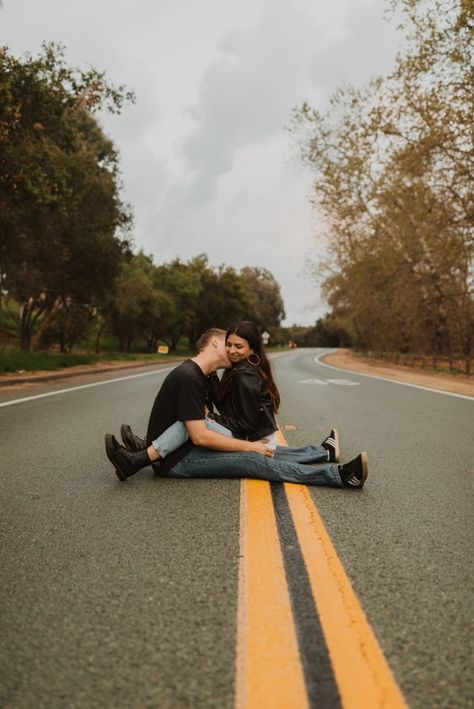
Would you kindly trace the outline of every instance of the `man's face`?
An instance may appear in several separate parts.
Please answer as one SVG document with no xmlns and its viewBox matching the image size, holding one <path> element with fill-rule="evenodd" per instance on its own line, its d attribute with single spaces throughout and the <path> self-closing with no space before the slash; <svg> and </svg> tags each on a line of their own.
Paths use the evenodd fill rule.
<svg viewBox="0 0 474 709">
<path fill-rule="evenodd" d="M 225 337 L 216 337 L 217 345 L 216 352 L 219 356 L 221 361 L 219 368 L 230 368 L 231 364 L 229 359 L 227 350 Z"/>
</svg>

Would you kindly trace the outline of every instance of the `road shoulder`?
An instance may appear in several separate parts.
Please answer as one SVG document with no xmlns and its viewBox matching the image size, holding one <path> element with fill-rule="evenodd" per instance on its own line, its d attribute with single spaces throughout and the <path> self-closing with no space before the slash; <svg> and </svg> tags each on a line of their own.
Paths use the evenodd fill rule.
<svg viewBox="0 0 474 709">
<path fill-rule="evenodd" d="M 324 357 L 324 362 L 340 369 L 353 371 L 426 387 L 464 395 L 474 397 L 474 383 L 473 378 L 466 375 L 452 375 L 440 372 L 425 372 L 411 369 L 403 365 L 387 364 L 360 356 L 348 349 L 340 349 Z"/>
</svg>

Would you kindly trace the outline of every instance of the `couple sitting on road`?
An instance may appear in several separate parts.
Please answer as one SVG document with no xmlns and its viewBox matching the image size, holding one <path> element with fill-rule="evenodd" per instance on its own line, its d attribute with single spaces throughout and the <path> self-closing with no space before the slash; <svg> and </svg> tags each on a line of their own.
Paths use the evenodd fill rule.
<svg viewBox="0 0 474 709">
<path fill-rule="evenodd" d="M 205 332 L 197 343 L 198 353 L 194 358 L 186 360 L 167 375 L 156 397 L 151 411 L 146 438 L 135 436 L 128 425 L 122 425 L 121 432 L 124 445 L 120 445 L 112 434 L 105 434 L 106 454 L 114 466 L 118 478 L 123 481 L 144 467 L 152 465 L 157 475 L 178 478 L 249 478 L 332 487 L 362 488 L 367 477 L 367 456 L 364 452 L 344 465 L 339 464 L 339 439 L 335 428 L 321 444 L 293 448 L 275 444 L 277 427 L 275 416 L 281 400 L 256 326 L 252 321 L 240 321 L 226 330 L 212 329 Z M 220 381 L 215 373 L 221 367 L 226 370 Z"/>
</svg>

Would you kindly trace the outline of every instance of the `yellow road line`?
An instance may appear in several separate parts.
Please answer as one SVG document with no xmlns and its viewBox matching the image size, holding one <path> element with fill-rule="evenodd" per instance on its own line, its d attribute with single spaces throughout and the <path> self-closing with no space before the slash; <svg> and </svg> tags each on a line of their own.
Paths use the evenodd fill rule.
<svg viewBox="0 0 474 709">
<path fill-rule="evenodd" d="M 337 554 L 306 486 L 285 484 L 286 492 L 319 614 L 340 693 L 343 706 L 350 709 L 385 708 L 396 709 L 407 706 L 405 702 Z"/>
<path fill-rule="evenodd" d="M 308 702 L 304 677 L 299 653 L 278 533 L 269 484 L 265 481 L 251 480 L 241 480 L 240 554 L 237 645 L 236 705 L 238 709 L 306 709 Z"/>
<path fill-rule="evenodd" d="M 241 480 L 241 510 L 236 698 L 237 709 L 300 709 L 308 706 L 308 699 L 298 646 L 269 484 L 263 481 Z M 406 704 L 325 528 L 307 487 L 302 485 L 284 484 L 287 497 L 314 598 L 344 709 L 403 709 Z M 287 444 L 280 432 L 279 444 Z"/>
</svg>

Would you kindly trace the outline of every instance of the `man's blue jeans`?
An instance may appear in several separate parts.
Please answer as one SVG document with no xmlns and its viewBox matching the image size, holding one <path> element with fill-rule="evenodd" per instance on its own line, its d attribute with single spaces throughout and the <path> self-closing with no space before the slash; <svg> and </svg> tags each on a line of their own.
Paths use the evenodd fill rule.
<svg viewBox="0 0 474 709">
<path fill-rule="evenodd" d="M 261 479 L 269 481 L 298 483 L 306 485 L 340 487 L 342 486 L 337 464 L 320 464 L 315 466 L 302 463 L 281 461 L 277 457 L 271 458 L 255 452 L 223 452 L 195 446 L 179 463 L 166 473 L 166 477 L 179 478 L 246 478 Z"/>
<path fill-rule="evenodd" d="M 310 445 L 299 447 L 289 447 L 277 445 L 274 454 L 274 459 L 283 462 L 312 464 L 321 462 L 327 462 L 328 458 L 328 451 L 323 447 L 319 445 Z M 152 442 L 153 447 L 159 452 L 162 459 L 185 443 L 189 438 L 187 430 L 184 424 L 180 421 L 176 421 L 162 434 Z M 233 437 L 231 431 L 220 424 L 210 419 L 206 419 L 206 427 L 210 430 L 217 432 L 229 437 Z"/>
<path fill-rule="evenodd" d="M 226 452 L 195 447 L 175 466 L 164 475 L 168 477 L 177 478 L 250 478 L 281 482 L 290 482 L 311 485 L 342 487 L 337 465 L 327 463 L 328 454 L 327 450 L 321 446 L 308 445 L 296 448 L 277 446 L 274 457 L 270 458 L 258 453 L 250 452 Z M 157 450 L 165 455 L 175 450 L 189 439 L 184 423 L 177 421 L 152 443 Z M 230 430 L 211 420 L 207 420 L 206 424 L 209 429 L 227 436 L 232 437 Z M 310 464 L 326 460 L 326 463 L 315 466 Z"/>
</svg>

